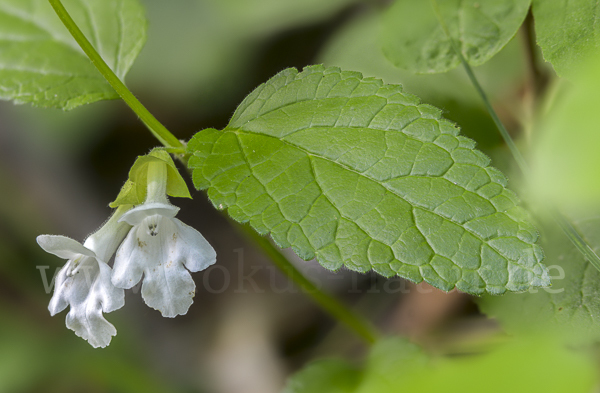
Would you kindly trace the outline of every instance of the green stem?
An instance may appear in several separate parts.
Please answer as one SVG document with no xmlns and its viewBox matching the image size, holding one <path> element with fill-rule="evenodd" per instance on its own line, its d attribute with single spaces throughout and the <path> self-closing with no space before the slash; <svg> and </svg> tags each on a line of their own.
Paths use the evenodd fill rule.
<svg viewBox="0 0 600 393">
<path fill-rule="evenodd" d="M 51 5 L 60 19 L 84 52 L 95 66 L 117 93 L 139 117 L 158 140 L 166 147 L 175 149 L 180 153 L 184 153 L 184 145 L 170 132 L 148 111 L 115 74 L 98 53 L 73 20 L 63 5 L 60 0 L 48 0 Z"/>
<path fill-rule="evenodd" d="M 322 308 L 337 320 L 343 323 L 371 345 L 376 341 L 378 334 L 370 323 L 358 315 L 331 296 L 319 290 L 319 288 L 300 273 L 294 265 L 266 238 L 262 236 L 246 225 L 238 225 L 246 236 L 253 240 L 283 273 L 314 299 Z"/>
<path fill-rule="evenodd" d="M 436 0 L 431 0 L 431 2 L 437 17 L 455 52 L 459 58 L 463 66 L 473 85 L 481 97 L 488 112 L 492 118 L 505 142 L 509 148 L 513 156 L 519 167 L 525 176 L 529 177 L 530 173 L 529 168 L 524 158 L 510 135 L 497 115 L 482 87 L 475 76 L 472 69 L 464 57 L 451 36 L 440 11 Z M 600 257 L 596 254 L 566 217 L 559 212 L 554 212 L 554 218 L 565 234 L 573 244 L 592 265 L 600 272 Z"/>
<path fill-rule="evenodd" d="M 514 141 L 497 115 L 484 91 L 475 76 L 470 66 L 466 61 L 460 52 L 458 52 L 461 61 L 470 80 L 482 99 L 487 110 L 493 120 L 519 167 L 524 174 L 528 174 L 529 170 L 528 166 L 524 158 L 518 149 Z"/>
</svg>

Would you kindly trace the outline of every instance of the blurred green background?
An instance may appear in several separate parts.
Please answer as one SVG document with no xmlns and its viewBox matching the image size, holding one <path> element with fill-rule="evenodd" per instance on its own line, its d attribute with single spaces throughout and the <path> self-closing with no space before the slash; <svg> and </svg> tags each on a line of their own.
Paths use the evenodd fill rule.
<svg viewBox="0 0 600 393">
<path fill-rule="evenodd" d="M 34 241 L 38 234 L 63 234 L 81 241 L 102 224 L 109 213 L 108 203 L 116 196 L 135 158 L 158 144 L 122 101 L 96 103 L 67 113 L 0 102 L 0 392 L 246 392 L 267 393 L 281 391 L 287 377 L 315 357 L 334 355 L 360 359 L 366 350 L 359 340 L 335 323 L 283 277 L 257 249 L 243 240 L 225 218 L 212 207 L 202 192 L 193 192 L 194 201 L 178 200 L 182 220 L 201 231 L 218 253 L 218 265 L 194 275 L 198 289 L 189 314 L 168 320 L 144 305 L 137 292 L 127 291 L 125 307 L 106 316 L 119 332 L 107 349 L 94 349 L 64 326 L 65 311 L 52 319 L 46 308 L 51 295 L 46 293 L 43 278 L 49 279 L 64 262 L 43 252 Z M 511 172 L 511 161 L 483 106 L 461 68 L 443 75 L 413 75 L 390 66 L 378 49 L 379 19 L 388 2 L 384 0 L 144 0 L 149 20 L 149 38 L 126 83 L 155 116 L 179 138 L 187 140 L 196 132 L 206 127 L 223 128 L 236 107 L 253 88 L 284 68 L 320 63 L 337 66 L 405 85 L 405 90 L 444 110 L 446 116 L 460 125 L 464 134 L 476 140 L 480 149 L 492 157 L 496 167 Z M 324 270 L 317 262 L 293 261 L 323 288 L 359 310 L 389 334 L 401 334 L 438 353 L 462 353 L 499 332 L 497 324 L 481 315 L 470 297 L 456 292 L 446 294 L 431 288 L 347 271 L 332 273 Z M 526 47 L 520 32 L 500 54 L 476 71 L 500 115 L 514 133 L 520 120 L 531 115 L 522 104 L 528 93 Z M 530 135 L 516 135 L 525 145 Z M 511 187 L 519 183 L 511 177 Z"/>
</svg>

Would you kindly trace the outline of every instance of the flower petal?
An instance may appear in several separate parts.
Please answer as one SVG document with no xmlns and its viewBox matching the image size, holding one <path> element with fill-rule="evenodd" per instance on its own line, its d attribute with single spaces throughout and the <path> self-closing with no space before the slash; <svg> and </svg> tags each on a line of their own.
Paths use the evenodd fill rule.
<svg viewBox="0 0 600 393">
<path fill-rule="evenodd" d="M 159 232 L 157 236 L 151 236 L 144 232 L 149 247 L 144 251 L 148 253 L 146 257 L 146 268 L 142 289 L 142 296 L 148 306 L 160 311 L 164 317 L 173 317 L 186 314 L 193 301 L 193 297 L 195 293 L 195 284 L 190 274 L 183 266 L 182 261 L 178 260 L 178 239 L 179 235 L 174 220 L 166 217 L 161 217 L 159 223 Z"/>
<path fill-rule="evenodd" d="M 56 235 L 41 235 L 36 238 L 39 245 L 47 252 L 55 255 L 63 259 L 74 259 L 81 255 L 95 257 L 94 252 L 88 249 L 75 240 L 64 236 Z"/>
<path fill-rule="evenodd" d="M 71 311 L 67 314 L 66 321 L 66 326 L 70 329 L 74 331 L 76 335 L 86 340 L 95 348 L 103 348 L 109 345 L 113 336 L 116 336 L 117 332 L 115 327 L 103 317 L 101 313 L 96 309 L 95 309 L 85 315 L 85 316 L 78 312 Z"/>
<path fill-rule="evenodd" d="M 98 261 L 99 274 L 94 287 L 93 288 L 94 294 L 101 303 L 103 313 L 110 313 L 123 307 L 125 303 L 124 292 L 123 290 L 114 286 L 111 281 L 112 270 L 105 262 Z"/>
<path fill-rule="evenodd" d="M 161 266 L 157 267 L 155 272 L 146 275 L 143 282 L 141 291 L 142 297 L 148 306 L 161 312 L 162 316 L 171 318 L 180 315 L 185 315 L 193 302 L 193 298 L 195 294 L 195 284 L 189 272 L 181 266 L 172 265 L 170 266 L 162 264 Z"/>
<path fill-rule="evenodd" d="M 184 264 L 186 268 L 193 272 L 201 271 L 216 263 L 216 253 L 214 249 L 202 235 L 199 231 L 174 218 L 173 220 L 178 230 L 177 244 L 173 247 L 178 254 L 173 257 L 178 262 Z"/>
<path fill-rule="evenodd" d="M 157 215 L 150 216 L 132 229 L 118 251 L 115 260 L 115 267 L 113 271 L 113 284 L 125 288 L 130 287 L 130 281 L 134 285 L 139 279 L 142 269 L 144 274 L 142 289 L 142 296 L 148 306 L 158 310 L 166 317 L 173 317 L 187 313 L 195 292 L 195 284 L 189 272 L 184 266 L 189 266 L 196 271 L 208 266 L 216 261 L 214 251 L 202 236 L 196 231 L 182 223 L 177 219 Z M 149 224 L 154 230 L 148 230 Z"/>
<path fill-rule="evenodd" d="M 80 262 L 75 274 L 70 276 L 66 273 L 70 270 L 71 260 L 60 272 L 56 283 L 55 292 L 50 304 L 50 313 L 63 309 L 66 302 L 70 305 L 70 310 L 67 315 L 66 322 L 67 327 L 75 331 L 77 335 L 85 339 L 94 347 L 106 347 L 110 342 L 112 336 L 116 335 L 116 330 L 113 325 L 104 319 L 102 312 L 108 312 L 116 310 L 124 305 L 124 291 L 113 286 L 110 280 L 112 270 L 103 262 L 98 261 L 93 257 L 84 257 Z"/>
<path fill-rule="evenodd" d="M 65 285 L 65 281 L 68 279 L 67 272 L 71 269 L 72 265 L 72 261 L 68 261 L 58 273 L 55 279 L 54 293 L 49 303 L 48 310 L 50 311 L 51 317 L 62 311 L 68 306 L 68 302 L 63 293 L 64 291 L 60 289 Z"/>
<path fill-rule="evenodd" d="M 138 225 L 147 217 L 155 215 L 171 218 L 175 217 L 180 209 L 177 207 L 170 204 L 155 202 L 153 203 L 146 203 L 128 211 L 121 217 L 119 221 L 123 221 L 133 226 Z"/>
<path fill-rule="evenodd" d="M 137 234 L 140 228 L 135 225 L 129 232 L 127 236 L 117 251 L 112 273 L 112 282 L 114 286 L 125 289 L 129 289 L 136 285 L 141 279 L 144 271 L 143 264 L 143 260 L 140 261 L 138 256 L 140 247 L 141 249 L 146 245 Z"/>
</svg>

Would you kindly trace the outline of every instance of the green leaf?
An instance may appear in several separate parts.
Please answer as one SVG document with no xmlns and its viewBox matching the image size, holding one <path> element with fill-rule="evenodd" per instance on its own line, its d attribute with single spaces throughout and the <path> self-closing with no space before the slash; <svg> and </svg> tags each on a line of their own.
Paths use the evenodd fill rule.
<svg viewBox="0 0 600 393">
<path fill-rule="evenodd" d="M 398 0 L 390 7 L 384 20 L 381 39 L 383 50 L 388 59 L 398 67 L 420 73 L 444 72 L 454 68 L 460 63 L 459 57 L 453 49 L 450 37 L 445 32 L 437 17 L 431 0 Z M 532 0 L 437 0 L 440 12 L 452 38 L 469 64 L 476 66 L 486 62 L 503 48 L 515 34 L 525 18 Z"/>
<path fill-rule="evenodd" d="M 400 338 L 389 338 L 375 344 L 363 370 L 357 370 L 351 375 L 352 365 L 338 360 L 323 360 L 313 363 L 290 378 L 284 393 L 341 392 L 370 393 L 407 392 L 447 392 L 478 393 L 482 392 L 499 393 L 515 391 L 524 392 L 590 392 L 596 380 L 594 362 L 583 353 L 570 350 L 555 342 L 552 337 L 543 336 L 524 340 L 512 340 L 480 354 L 455 357 L 430 357 L 417 347 Z M 341 390 L 326 390 L 332 386 Z"/>
<path fill-rule="evenodd" d="M 208 189 L 208 196 L 218 209 L 228 208 L 230 216 L 241 222 L 247 222 L 261 234 L 269 233 L 281 248 L 291 247 L 304 260 L 317 258 L 324 267 L 335 270 L 344 265 L 354 271 L 365 272 L 372 269 L 385 276 L 399 275 L 416 282 L 425 281 L 444 290 L 458 289 L 471 293 L 516 291 L 549 284 L 541 249 L 536 243 L 537 233 L 511 191 L 505 189 L 506 179 L 497 169 L 488 166 L 490 160 L 474 148 L 474 141 L 458 135 L 458 129 L 442 117 L 438 109 L 420 103 L 416 97 L 403 92 L 401 86 L 385 85 L 378 79 L 366 78 L 355 72 L 343 72 L 334 67 L 312 66 L 300 73 L 288 68 L 260 86 L 243 101 L 224 130 L 207 129 L 198 133 L 188 144 L 194 183 L 198 189 Z"/>
<path fill-rule="evenodd" d="M 496 318 L 508 332 L 517 334 L 534 333 L 542 331 L 553 331 L 561 335 L 566 341 L 577 342 L 594 341 L 600 339 L 600 272 L 585 260 L 582 255 L 561 231 L 555 223 L 551 222 L 545 226 L 542 239 L 548 255 L 546 262 L 553 280 L 552 288 L 536 289 L 517 296 L 510 294 L 501 297 L 483 297 L 478 302 L 482 311 L 489 316 Z M 594 245 L 595 252 L 600 252 L 600 216 L 594 214 L 589 218 L 579 221 L 577 227 L 588 243 Z"/>
<path fill-rule="evenodd" d="M 192 198 L 185 182 L 178 170 L 169 154 L 163 148 L 158 148 L 144 156 L 139 156 L 130 170 L 129 174 L 129 178 L 124 185 L 116 199 L 108 206 L 115 208 L 121 205 L 139 205 L 145 201 L 147 190 L 147 165 L 151 162 L 164 162 L 167 166 L 167 194 L 173 197 L 181 197 Z"/>
<path fill-rule="evenodd" d="M 0 89 L 0 98 L 21 103 L 30 103 L 36 106 L 61 108 L 66 110 L 103 99 L 114 99 L 119 97 L 78 46 L 46 0 L 0 0 Z M 88 39 L 119 78 L 123 79 L 143 46 L 146 36 L 146 23 L 143 9 L 138 0 L 63 0 L 64 5 Z"/>
<path fill-rule="evenodd" d="M 418 381 L 423 372 L 428 373 L 432 371 L 431 366 L 431 358 L 418 346 L 401 337 L 391 337 L 380 340 L 373 345 L 365 366 L 359 387 L 356 391 L 361 392 L 387 392 L 402 389 L 404 392 L 407 382 L 410 383 L 411 378 Z M 412 391 L 436 391 L 434 390 L 425 390 L 418 387 Z M 451 391 L 444 388 L 443 391 Z"/>
<path fill-rule="evenodd" d="M 360 381 L 360 370 L 344 361 L 335 359 L 329 360 L 325 360 L 315 361 L 289 379 L 283 393 L 299 393 L 303 392 L 318 393 L 351 393 L 355 391 Z"/>
<path fill-rule="evenodd" d="M 283 393 L 342 393 L 365 392 L 373 393 L 395 391 L 389 389 L 402 387 L 407 378 L 413 373 L 420 373 L 430 365 L 430 358 L 417 346 L 402 338 L 392 337 L 378 341 L 372 348 L 365 366 L 361 369 L 341 359 L 323 359 L 312 362 L 303 369 L 294 375 L 287 382 Z M 415 391 L 425 391 L 420 388 Z"/>
<path fill-rule="evenodd" d="M 533 0 L 533 10 L 537 41 L 542 50 L 545 60 L 551 63 L 558 75 L 563 76 L 570 74 L 586 57 L 592 53 L 597 52 L 600 47 L 600 36 L 597 25 L 600 18 L 600 0 L 577 0 L 561 1 Z"/>
</svg>

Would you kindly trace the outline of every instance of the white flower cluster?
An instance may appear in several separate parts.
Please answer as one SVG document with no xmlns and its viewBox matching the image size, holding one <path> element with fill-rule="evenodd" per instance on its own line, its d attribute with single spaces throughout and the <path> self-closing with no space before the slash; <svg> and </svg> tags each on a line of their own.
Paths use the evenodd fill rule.
<svg viewBox="0 0 600 393">
<path fill-rule="evenodd" d="M 106 347 L 116 333 L 115 327 L 104 318 L 103 313 L 109 313 L 124 306 L 124 290 L 134 286 L 143 279 L 141 294 L 147 305 L 161 312 L 165 318 L 186 314 L 193 301 L 195 285 L 190 273 L 203 270 L 216 262 L 216 252 L 199 232 L 183 223 L 175 217 L 179 209 L 168 202 L 167 195 L 167 164 L 160 162 L 149 162 L 147 176 L 147 195 L 144 203 L 136 207 L 121 205 L 102 228 L 87 238 L 83 244 L 64 236 L 42 235 L 37 238 L 38 243 L 44 250 L 68 261 L 56 277 L 54 294 L 48 307 L 52 316 L 71 306 L 66 318 L 66 326 L 85 339 L 94 347 Z M 113 269 L 108 264 L 116 250 Z"/>
</svg>

